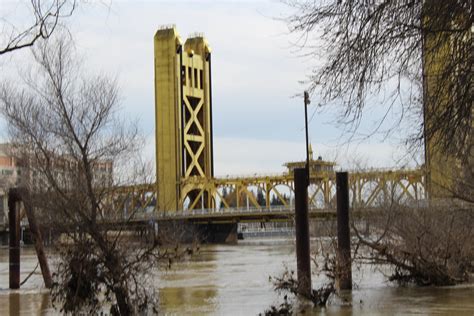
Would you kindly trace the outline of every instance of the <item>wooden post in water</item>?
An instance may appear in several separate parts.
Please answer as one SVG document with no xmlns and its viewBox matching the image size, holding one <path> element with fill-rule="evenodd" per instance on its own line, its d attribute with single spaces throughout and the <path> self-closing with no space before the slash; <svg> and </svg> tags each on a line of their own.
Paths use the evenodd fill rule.
<svg viewBox="0 0 474 316">
<path fill-rule="evenodd" d="M 50 289 L 52 286 L 52 278 L 49 267 L 46 255 L 44 250 L 44 246 L 42 237 L 41 232 L 37 223 L 35 214 L 32 206 L 30 203 L 29 195 L 26 190 L 22 189 L 21 191 L 21 195 L 24 205 L 26 214 L 28 219 L 29 227 L 30 231 L 32 235 L 38 259 L 42 273 L 43 278 L 46 288 Z"/>
<path fill-rule="evenodd" d="M 299 294 L 309 298 L 311 295 L 312 290 L 311 285 L 310 246 L 309 231 L 308 208 L 308 179 L 307 168 L 295 168 L 294 171 L 295 197 L 295 225 L 296 245 L 297 267 L 298 289 Z"/>
<path fill-rule="evenodd" d="M 15 188 L 11 188 L 8 193 L 9 223 L 9 285 L 10 289 L 20 289 L 20 218 L 19 209 L 17 205 L 20 199 L 18 190 Z"/>
<path fill-rule="evenodd" d="M 24 189 L 17 188 L 13 188 L 9 190 L 8 198 L 9 216 L 9 220 L 10 254 L 10 269 L 9 280 L 11 289 L 18 289 L 20 286 L 20 220 L 19 203 L 23 201 L 29 224 L 29 228 L 33 238 L 38 259 L 46 288 L 52 288 L 52 279 L 44 249 L 41 233 L 31 204 L 30 203 L 28 192 Z"/>
<path fill-rule="evenodd" d="M 337 243 L 337 260 L 336 287 L 340 290 L 345 290 L 352 289 L 351 257 L 350 231 L 349 224 L 349 201 L 348 178 L 348 172 L 336 172 L 337 202 L 337 232 L 338 236 Z"/>
</svg>

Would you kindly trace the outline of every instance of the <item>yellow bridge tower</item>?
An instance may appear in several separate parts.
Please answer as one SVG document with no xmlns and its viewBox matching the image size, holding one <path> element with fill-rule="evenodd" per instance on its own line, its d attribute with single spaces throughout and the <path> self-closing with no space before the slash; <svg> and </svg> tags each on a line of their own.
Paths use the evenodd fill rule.
<svg viewBox="0 0 474 316">
<path fill-rule="evenodd" d="M 211 208 L 214 203 L 211 196 L 206 190 L 199 189 L 185 190 L 184 185 L 185 181 L 191 179 L 196 180 L 213 178 L 212 102 L 211 89 L 211 50 L 203 35 L 196 35 L 189 38 L 183 44 L 174 26 L 157 30 L 154 38 L 155 72 L 156 160 L 158 211 L 182 210 L 185 203 L 204 208 Z"/>
<path fill-rule="evenodd" d="M 468 96 L 472 96 L 472 74 L 474 69 L 472 63 L 473 49 L 472 51 L 473 28 L 463 31 L 461 27 L 457 28 L 457 24 L 464 25 L 469 17 L 468 9 L 457 12 L 457 17 L 451 18 L 447 15 L 441 18 L 428 15 L 424 17 L 423 54 L 423 83 L 425 156 L 426 186 L 430 199 L 442 199 L 456 197 L 465 197 L 470 198 L 474 192 L 473 170 L 474 156 L 474 109 L 472 105 L 472 100 Z M 447 120 L 454 124 L 459 124 L 465 130 L 467 137 L 463 139 L 453 133 L 450 139 L 451 144 L 465 144 L 461 148 L 466 146 L 467 152 L 460 152 L 456 155 L 443 148 L 441 139 L 447 137 L 440 132 L 446 132 L 446 129 L 439 129 L 440 124 Z M 450 2 L 430 0 L 425 2 L 425 11 L 437 14 L 450 6 Z M 471 115 L 459 113 L 459 108 L 453 108 L 453 102 L 470 102 L 471 110 Z M 465 115 L 462 123 L 458 122 L 453 118 Z M 470 74 L 459 71 L 465 68 Z M 461 127 L 453 125 L 453 129 Z M 466 159 L 459 159 L 462 155 Z"/>
</svg>

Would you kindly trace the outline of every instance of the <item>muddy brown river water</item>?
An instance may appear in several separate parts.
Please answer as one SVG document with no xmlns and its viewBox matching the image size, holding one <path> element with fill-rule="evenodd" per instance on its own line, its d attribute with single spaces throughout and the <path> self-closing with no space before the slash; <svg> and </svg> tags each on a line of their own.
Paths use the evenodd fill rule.
<svg viewBox="0 0 474 316">
<path fill-rule="evenodd" d="M 268 277 L 280 274 L 286 266 L 292 269 L 295 265 L 294 241 L 287 239 L 279 239 L 255 240 L 239 241 L 239 245 L 209 245 L 201 247 L 200 253 L 189 260 L 176 264 L 169 270 L 157 273 L 155 277 L 159 292 L 162 311 L 168 315 L 257 315 L 272 305 L 282 301 L 282 297 L 274 292 Z M 355 290 L 344 295 L 346 303 L 339 299 L 332 299 L 326 309 L 311 308 L 303 302 L 298 303 L 298 314 L 315 315 L 474 315 L 474 284 L 442 288 L 434 288 L 398 287 L 386 282 L 382 272 L 369 266 L 353 272 L 354 280 L 357 284 Z M 8 249 L 3 247 L 0 251 L 0 315 L 55 315 L 60 314 L 51 307 L 49 295 L 42 287 L 42 278 L 38 270 L 21 289 L 13 291 L 8 289 Z M 22 248 L 21 260 L 22 281 L 37 264 L 34 248 Z M 318 279 L 314 279 L 313 286 L 317 286 Z"/>
</svg>

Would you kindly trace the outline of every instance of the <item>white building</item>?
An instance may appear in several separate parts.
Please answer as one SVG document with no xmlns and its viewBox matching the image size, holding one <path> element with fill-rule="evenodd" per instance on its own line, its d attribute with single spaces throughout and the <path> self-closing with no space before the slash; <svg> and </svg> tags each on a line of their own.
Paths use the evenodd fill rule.
<svg viewBox="0 0 474 316">
<path fill-rule="evenodd" d="M 46 186 L 46 182 L 42 173 L 34 168 L 26 168 L 23 163 L 12 155 L 12 146 L 6 142 L 0 145 L 0 225 L 8 225 L 8 204 L 7 197 L 9 189 L 13 187 L 25 186 L 27 184 L 34 188 L 41 190 Z M 112 185 L 113 181 L 113 163 L 110 159 L 94 163 L 94 180 L 98 186 L 103 186 L 107 187 Z M 59 157 L 54 161 L 55 167 L 54 175 L 61 181 L 67 181 L 67 174 L 75 169 L 73 160 L 66 157 Z"/>
</svg>

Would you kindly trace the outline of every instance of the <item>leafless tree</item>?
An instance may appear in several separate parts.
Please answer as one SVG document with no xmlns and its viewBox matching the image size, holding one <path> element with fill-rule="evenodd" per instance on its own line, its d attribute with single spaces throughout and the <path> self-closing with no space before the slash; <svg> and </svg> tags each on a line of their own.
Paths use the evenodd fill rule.
<svg viewBox="0 0 474 316">
<path fill-rule="evenodd" d="M 158 247 L 157 242 L 135 245 L 131 235 L 122 229 L 141 210 L 137 206 L 124 215 L 124 201 L 117 201 L 117 195 L 111 195 L 123 182 L 118 182 L 122 177 L 112 175 L 112 167 L 117 168 L 121 161 L 130 161 L 134 156 L 138 156 L 142 142 L 136 126 L 120 118 L 118 109 L 120 97 L 117 82 L 103 75 L 87 75 L 83 70 L 69 40 L 63 37 L 39 43 L 32 50 L 36 65 L 32 71 L 24 75 L 24 83 L 16 85 L 4 83 L 0 89 L 0 105 L 9 127 L 14 152 L 22 166 L 23 180 L 22 185 L 29 189 L 32 204 L 48 226 L 54 228 L 64 236 L 65 246 L 59 248 L 60 260 L 52 293 L 54 302 L 59 303 L 63 312 L 88 312 L 97 313 L 108 303 L 113 314 L 128 315 L 140 310 L 157 308 L 157 300 L 149 272 L 163 259 L 169 259 L 172 255 Z M 121 219 L 123 226 L 107 225 L 108 221 Z M 142 181 L 133 173 L 134 179 L 127 179 L 126 183 Z"/>
<path fill-rule="evenodd" d="M 7 12 L 3 12 L 0 16 L 0 26 L 2 29 L 0 40 L 0 55 L 12 52 L 26 47 L 30 47 L 37 41 L 43 39 L 48 39 L 54 32 L 62 20 L 71 16 L 76 8 L 77 4 L 77 0 L 30 0 L 28 4 L 24 3 L 28 8 L 30 12 L 23 12 L 22 19 L 30 19 L 25 26 L 20 26 L 9 20 Z"/>
<path fill-rule="evenodd" d="M 474 247 L 470 241 L 474 236 L 472 204 L 456 201 L 437 202 L 432 205 L 416 205 L 407 206 L 393 195 L 384 200 L 380 211 L 367 215 L 363 219 L 370 229 L 363 234 L 354 223 L 352 229 L 357 238 L 354 247 L 361 250 L 354 252 L 354 261 L 391 267 L 388 277 L 389 280 L 404 284 L 411 283 L 424 286 L 429 285 L 441 286 L 462 283 L 469 280 L 469 276 L 474 270 Z"/>
<path fill-rule="evenodd" d="M 415 115 L 416 123 L 420 127 L 413 134 L 413 141 L 434 140 L 437 148 L 465 160 L 473 154 L 473 96 L 472 79 L 474 59 L 472 37 L 474 16 L 472 0 L 439 1 L 435 0 L 405 0 L 401 1 L 379 0 L 285 0 L 294 9 L 294 13 L 286 19 L 290 31 L 301 36 L 298 44 L 309 57 L 317 57 L 320 62 L 313 70 L 309 78 L 309 88 L 322 98 L 322 105 L 340 106 L 341 121 L 356 129 L 367 107 L 374 104 L 385 105 L 386 112 L 375 129 L 379 130 L 387 117 L 397 105 L 401 104 L 399 120 Z M 391 129 L 400 126 L 398 120 Z"/>
</svg>

